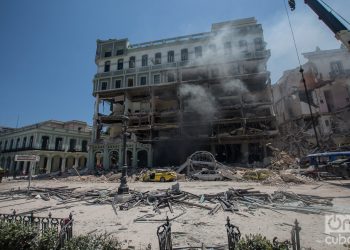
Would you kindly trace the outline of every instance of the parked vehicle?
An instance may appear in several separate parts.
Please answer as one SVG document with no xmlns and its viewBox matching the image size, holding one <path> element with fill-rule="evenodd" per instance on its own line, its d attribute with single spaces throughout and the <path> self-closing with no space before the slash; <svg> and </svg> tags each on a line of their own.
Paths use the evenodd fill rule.
<svg viewBox="0 0 350 250">
<path fill-rule="evenodd" d="M 344 151 L 340 152 L 325 152 L 321 153 L 311 154 L 301 161 L 301 165 L 308 166 L 308 168 L 301 170 L 303 175 L 307 175 L 311 177 L 341 177 L 347 180 L 350 176 L 350 151 Z"/>
<path fill-rule="evenodd" d="M 175 181 L 177 178 L 176 172 L 170 170 L 162 169 L 158 169 L 156 170 L 152 170 L 148 171 L 142 175 L 142 181 L 147 182 L 147 181 L 154 182 L 162 182 L 171 181 Z"/>
<path fill-rule="evenodd" d="M 201 170 L 201 171 L 196 173 L 192 175 L 192 178 L 196 180 L 212 181 L 216 181 L 223 180 L 223 177 L 219 171 L 215 170 Z"/>
</svg>

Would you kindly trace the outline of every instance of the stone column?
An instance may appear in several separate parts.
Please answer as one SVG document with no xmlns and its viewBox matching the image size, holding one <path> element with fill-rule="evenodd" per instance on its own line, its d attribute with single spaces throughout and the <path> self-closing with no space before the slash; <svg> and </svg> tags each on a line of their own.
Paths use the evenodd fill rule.
<svg viewBox="0 0 350 250">
<path fill-rule="evenodd" d="M 108 149 L 106 145 L 105 146 L 103 152 L 103 166 L 105 170 L 108 170 L 109 168 L 109 158 Z"/>
<path fill-rule="evenodd" d="M 62 162 L 61 169 L 62 173 L 65 172 L 66 162 L 66 157 L 62 157 Z"/>
<path fill-rule="evenodd" d="M 52 158 L 52 156 L 48 156 L 47 164 L 46 169 L 46 173 L 51 173 Z"/>
<path fill-rule="evenodd" d="M 75 155 L 75 159 L 74 168 L 76 168 L 76 170 L 79 166 L 79 155 L 77 155 L 76 157 Z"/>
</svg>

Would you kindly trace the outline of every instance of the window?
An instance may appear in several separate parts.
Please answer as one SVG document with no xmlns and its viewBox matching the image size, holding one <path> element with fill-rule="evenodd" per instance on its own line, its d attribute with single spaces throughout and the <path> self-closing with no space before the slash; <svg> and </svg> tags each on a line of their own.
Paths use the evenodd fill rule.
<svg viewBox="0 0 350 250">
<path fill-rule="evenodd" d="M 117 65 L 117 70 L 122 70 L 123 68 L 123 59 L 119 59 Z"/>
<path fill-rule="evenodd" d="M 167 74 L 167 78 L 168 82 L 174 82 L 175 80 L 175 76 L 174 72 L 168 72 Z"/>
<path fill-rule="evenodd" d="M 168 51 L 168 55 L 167 59 L 168 63 L 170 63 L 174 62 L 174 51 Z"/>
<path fill-rule="evenodd" d="M 115 88 L 121 88 L 121 80 L 116 80 L 115 83 Z"/>
<path fill-rule="evenodd" d="M 6 139 L 4 146 L 4 150 L 8 149 L 7 148 L 8 141 Z"/>
<path fill-rule="evenodd" d="M 124 50 L 123 49 L 119 49 L 118 51 L 117 49 L 116 55 L 118 56 L 119 55 L 123 55 L 124 54 Z"/>
<path fill-rule="evenodd" d="M 160 74 L 157 74 L 153 76 L 153 83 L 155 84 L 159 84 L 160 82 Z"/>
<path fill-rule="evenodd" d="M 195 57 L 197 58 L 202 57 L 202 47 L 201 46 L 197 46 L 196 48 L 195 46 Z"/>
<path fill-rule="evenodd" d="M 232 47 L 231 42 L 225 42 L 224 45 L 224 53 L 227 54 L 231 54 L 232 52 Z"/>
<path fill-rule="evenodd" d="M 102 82 L 101 85 L 101 90 L 106 90 L 107 88 L 107 82 Z"/>
<path fill-rule="evenodd" d="M 325 124 L 328 128 L 329 124 L 329 121 L 327 120 L 325 120 Z"/>
<path fill-rule="evenodd" d="M 13 146 L 13 139 L 11 139 L 10 144 L 10 145 L 9 149 L 12 150 Z"/>
<path fill-rule="evenodd" d="M 82 152 L 87 152 L 87 146 L 88 142 L 85 140 L 83 140 L 82 143 Z"/>
<path fill-rule="evenodd" d="M 33 147 L 33 141 L 34 137 L 32 135 L 30 138 L 28 147 L 31 148 Z"/>
<path fill-rule="evenodd" d="M 181 52 L 181 61 L 187 61 L 188 59 L 188 49 L 182 49 Z"/>
<path fill-rule="evenodd" d="M 129 62 L 129 68 L 135 68 L 135 56 L 131 56 L 133 57 L 130 57 Z"/>
<path fill-rule="evenodd" d="M 111 51 L 106 51 L 104 55 L 105 58 L 110 57 L 111 57 L 112 53 Z"/>
<path fill-rule="evenodd" d="M 104 67 L 104 72 L 109 72 L 110 70 L 110 61 L 106 61 Z"/>
<path fill-rule="evenodd" d="M 331 62 L 330 64 L 331 68 L 331 72 L 334 74 L 339 74 L 343 73 L 343 66 L 341 61 L 334 61 L 336 62 Z"/>
<path fill-rule="evenodd" d="M 134 83 L 134 79 L 132 78 L 128 78 L 128 87 L 133 87 Z"/>
<path fill-rule="evenodd" d="M 247 48 L 248 44 L 247 46 L 247 41 L 245 40 L 240 40 L 239 43 L 239 48 L 244 51 L 246 51 L 248 47 Z"/>
<path fill-rule="evenodd" d="M 20 138 L 17 138 L 16 145 L 15 149 L 18 149 L 19 148 Z"/>
<path fill-rule="evenodd" d="M 59 137 L 57 137 L 55 141 L 55 150 L 62 150 L 62 147 L 63 139 Z"/>
<path fill-rule="evenodd" d="M 49 148 L 49 137 L 47 136 L 42 136 L 41 141 L 41 149 L 46 150 Z"/>
<path fill-rule="evenodd" d="M 209 47 L 210 52 L 212 53 L 216 53 L 216 45 L 214 44 L 210 44 Z"/>
<path fill-rule="evenodd" d="M 22 148 L 25 148 L 26 146 L 27 137 L 24 137 L 22 143 Z"/>
<path fill-rule="evenodd" d="M 76 139 L 70 139 L 69 146 L 69 151 L 74 152 L 76 149 Z"/>
<path fill-rule="evenodd" d="M 159 52 L 155 54 L 155 64 L 161 64 L 161 53 Z"/>
<path fill-rule="evenodd" d="M 147 83 L 147 77 L 145 76 L 141 76 L 140 81 L 140 85 L 146 85 Z"/>
<path fill-rule="evenodd" d="M 254 39 L 255 49 L 256 51 L 260 51 L 264 50 L 264 44 L 262 38 L 259 37 Z"/>
<path fill-rule="evenodd" d="M 148 55 L 143 55 L 142 58 L 142 67 L 148 66 Z"/>
</svg>

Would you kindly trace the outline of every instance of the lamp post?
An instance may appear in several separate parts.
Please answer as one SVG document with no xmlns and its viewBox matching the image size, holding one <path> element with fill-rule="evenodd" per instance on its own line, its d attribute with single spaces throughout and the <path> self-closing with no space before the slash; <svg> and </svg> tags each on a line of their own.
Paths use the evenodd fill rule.
<svg viewBox="0 0 350 250">
<path fill-rule="evenodd" d="M 122 144 L 122 176 L 120 180 L 120 185 L 118 188 L 118 194 L 125 194 L 129 193 L 129 188 L 127 184 L 127 165 L 125 157 L 126 153 L 126 149 L 127 131 L 127 124 L 129 120 L 130 119 L 126 116 L 122 115 L 121 118 L 123 124 L 123 128 L 122 137 L 123 135 Z"/>
</svg>

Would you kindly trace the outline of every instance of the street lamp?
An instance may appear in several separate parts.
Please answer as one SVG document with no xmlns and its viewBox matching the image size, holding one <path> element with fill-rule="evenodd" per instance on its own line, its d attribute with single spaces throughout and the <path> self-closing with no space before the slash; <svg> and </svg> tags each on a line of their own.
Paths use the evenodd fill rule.
<svg viewBox="0 0 350 250">
<path fill-rule="evenodd" d="M 121 118 L 123 125 L 123 130 L 122 134 L 123 138 L 122 143 L 122 175 L 120 181 L 120 185 L 118 188 L 118 194 L 125 194 L 129 193 L 129 188 L 127 184 L 127 165 L 125 157 L 126 153 L 126 147 L 127 133 L 127 129 L 129 118 L 129 117 L 122 115 Z"/>
</svg>

